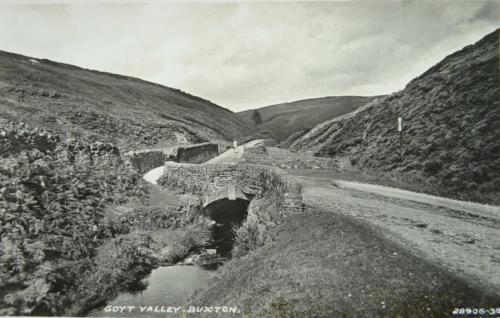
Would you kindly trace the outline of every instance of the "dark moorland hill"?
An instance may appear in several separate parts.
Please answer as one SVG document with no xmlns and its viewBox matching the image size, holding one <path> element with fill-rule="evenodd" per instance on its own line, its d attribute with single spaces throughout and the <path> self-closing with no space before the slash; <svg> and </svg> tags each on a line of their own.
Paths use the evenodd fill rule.
<svg viewBox="0 0 500 318">
<path fill-rule="evenodd" d="M 129 77 L 89 70 L 74 66 L 41 59 L 37 59 L 0 51 L 0 119 L 19 121 L 49 129 L 68 137 L 114 143 L 124 150 L 152 147 L 160 147 L 180 143 L 238 139 L 256 133 L 255 129 L 232 112 L 201 98 L 187 94 L 179 90 Z"/>
<path fill-rule="evenodd" d="M 348 156 L 354 165 L 362 170 L 380 173 L 396 174 L 429 188 L 436 187 L 441 194 L 459 198 L 499 203 L 500 194 L 500 122 L 499 81 L 499 31 L 495 30 L 476 43 L 450 55 L 408 84 L 405 89 L 382 99 L 364 106 L 353 113 L 320 124 L 291 144 L 291 149 L 297 151 L 310 151 L 319 156 Z M 404 133 L 401 141 L 396 125 L 399 115 L 403 120 Z"/>
<path fill-rule="evenodd" d="M 303 134 L 316 125 L 326 120 L 334 118 L 354 110 L 373 99 L 375 97 L 349 96 L 333 96 L 331 97 L 313 98 L 263 107 L 258 109 L 253 109 L 244 111 L 237 113 L 240 117 L 262 129 L 267 131 L 275 138 L 280 141 L 283 141 L 295 134 L 299 133 Z"/>
</svg>

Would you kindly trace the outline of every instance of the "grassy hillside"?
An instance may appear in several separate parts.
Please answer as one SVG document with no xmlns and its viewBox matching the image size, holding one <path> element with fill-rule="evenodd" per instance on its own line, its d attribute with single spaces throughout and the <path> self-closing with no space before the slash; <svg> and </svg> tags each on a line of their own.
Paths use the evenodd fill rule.
<svg viewBox="0 0 500 318">
<path fill-rule="evenodd" d="M 236 113 L 242 118 L 251 123 L 255 124 L 261 129 L 269 131 L 276 140 L 284 141 L 292 135 L 300 131 L 303 133 L 312 128 L 317 124 L 329 119 L 339 116 L 352 111 L 374 98 L 372 97 L 348 96 L 340 96 L 338 97 L 328 97 L 308 99 L 287 103 L 278 104 L 256 109 L 248 110 Z"/>
<path fill-rule="evenodd" d="M 216 276 L 189 301 L 198 306 L 217 304 L 236 306 L 244 313 L 244 317 L 451 317 L 454 304 L 484 306 L 496 298 L 485 295 L 488 291 L 474 290 L 458 279 L 433 265 L 416 257 L 396 244 L 388 241 L 375 230 L 351 218 L 339 214 L 314 211 L 316 213 L 290 216 L 272 230 L 270 237 L 263 246 L 252 251 L 245 256 L 234 258 L 220 269 Z"/>
<path fill-rule="evenodd" d="M 169 145 L 179 143 L 238 139 L 254 133 L 255 129 L 230 111 L 201 98 L 190 95 L 178 90 L 134 78 L 83 69 L 75 66 L 27 57 L 0 51 L 0 118 L 20 121 L 52 130 L 66 136 L 93 141 L 113 142 L 123 149 L 127 150 Z"/>
<path fill-rule="evenodd" d="M 386 174 L 418 185 L 423 192 L 436 187 L 441 195 L 500 204 L 500 122 L 499 81 L 499 31 L 497 30 L 476 43 L 450 55 L 417 78 L 413 80 L 402 90 L 378 101 L 367 104 L 353 113 L 319 124 L 309 132 L 292 143 L 291 149 L 297 151 L 309 151 L 321 156 L 348 157 L 357 168 L 376 174 Z M 397 117 L 403 118 L 403 136 L 397 130 Z"/>
</svg>

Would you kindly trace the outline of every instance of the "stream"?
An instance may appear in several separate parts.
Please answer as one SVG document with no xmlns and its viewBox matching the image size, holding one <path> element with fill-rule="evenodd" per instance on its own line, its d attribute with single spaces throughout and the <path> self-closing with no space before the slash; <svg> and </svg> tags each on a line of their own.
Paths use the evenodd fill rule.
<svg viewBox="0 0 500 318">
<path fill-rule="evenodd" d="M 126 291 L 119 293 L 116 297 L 105 304 L 90 311 L 86 316 L 91 317 L 163 317 L 174 312 L 161 312 L 162 306 L 164 310 L 169 310 L 169 307 L 185 307 L 189 299 L 197 289 L 203 286 L 208 279 L 215 275 L 215 271 L 206 269 L 196 265 L 189 266 L 183 265 L 171 265 L 157 268 L 139 282 L 137 286 L 145 286 L 144 290 L 134 291 Z M 227 259 L 231 257 L 231 252 L 234 242 L 234 228 L 240 226 L 246 217 L 249 201 L 239 199 L 235 200 L 222 199 L 214 202 L 205 208 L 205 213 L 213 219 L 216 224 L 213 230 L 213 244 L 207 248 L 215 249 L 218 256 Z M 154 312 L 156 306 L 160 312 Z"/>
<path fill-rule="evenodd" d="M 216 273 L 197 266 L 190 266 L 174 265 L 154 269 L 151 273 L 140 282 L 148 286 L 145 290 L 134 292 L 127 291 L 119 293 L 117 297 L 110 301 L 104 306 L 91 310 L 87 316 L 92 317 L 135 317 L 139 316 L 144 317 L 156 317 L 168 315 L 167 313 L 141 312 L 141 306 L 145 307 L 154 306 L 163 307 L 173 306 L 175 307 L 187 305 L 188 300 L 195 290 L 203 286 L 206 281 Z M 126 309 L 122 312 L 113 312 L 108 310 L 115 306 L 136 306 L 131 310 Z"/>
</svg>

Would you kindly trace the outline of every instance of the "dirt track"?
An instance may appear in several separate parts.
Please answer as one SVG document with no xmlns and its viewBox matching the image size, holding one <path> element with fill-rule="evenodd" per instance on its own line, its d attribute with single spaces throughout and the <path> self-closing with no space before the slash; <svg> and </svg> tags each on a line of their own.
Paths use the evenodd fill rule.
<svg viewBox="0 0 500 318">
<path fill-rule="evenodd" d="M 306 175 L 297 175 L 303 186 L 303 196 L 306 204 L 318 207 L 323 210 L 353 216 L 364 221 L 378 229 L 389 239 L 398 242 L 413 254 L 426 259 L 446 269 L 462 278 L 467 282 L 488 292 L 500 294 L 500 219 L 427 204 L 346 188 L 341 188 L 332 184 L 332 180 L 327 178 L 310 177 Z"/>
</svg>

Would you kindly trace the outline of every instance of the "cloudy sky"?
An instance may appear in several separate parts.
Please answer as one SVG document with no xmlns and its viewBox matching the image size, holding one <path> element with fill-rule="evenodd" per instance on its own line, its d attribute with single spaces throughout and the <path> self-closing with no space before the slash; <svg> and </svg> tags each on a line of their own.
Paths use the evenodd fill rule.
<svg viewBox="0 0 500 318">
<path fill-rule="evenodd" d="M 88 68 L 133 76 L 177 88 L 205 98 L 235 111 L 306 98 L 336 95 L 367 95 L 386 94 L 402 89 L 408 81 L 420 74 L 449 54 L 479 39 L 500 26 L 500 1 L 363 1 L 313 2 L 195 2 L 189 3 L 153 1 L 50 1 L 0 0 L 0 49 L 30 56 L 55 60 Z"/>
</svg>

